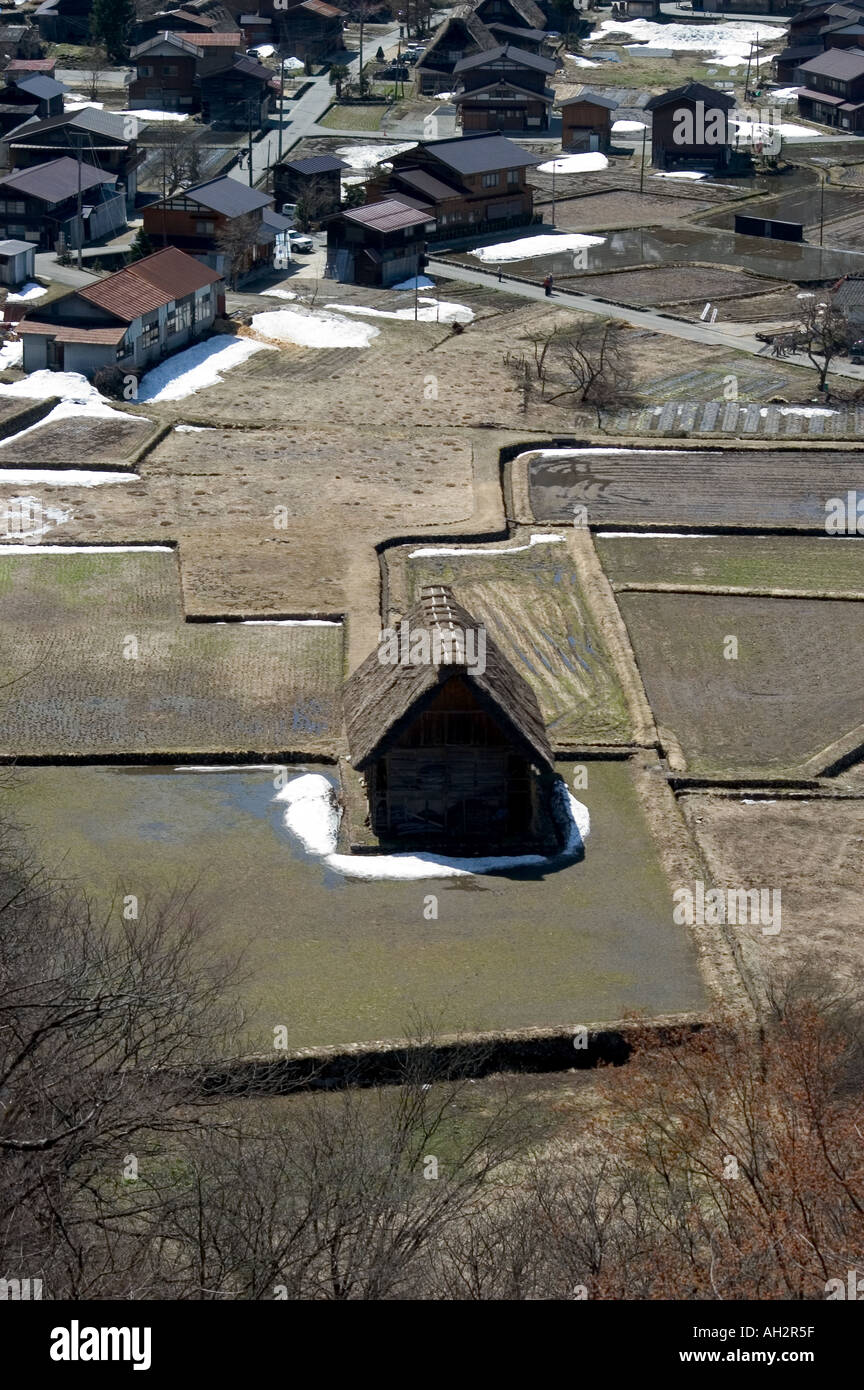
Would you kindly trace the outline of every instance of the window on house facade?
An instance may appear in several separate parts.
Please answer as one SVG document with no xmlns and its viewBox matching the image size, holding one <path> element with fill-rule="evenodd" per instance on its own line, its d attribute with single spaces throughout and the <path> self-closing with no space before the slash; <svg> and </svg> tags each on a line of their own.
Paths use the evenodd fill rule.
<svg viewBox="0 0 864 1390">
<path fill-rule="evenodd" d="M 520 170 L 509 170 L 507 174 L 507 181 L 509 185 L 519 184 L 520 180 Z"/>
<path fill-rule="evenodd" d="M 207 220 L 201 220 L 195 222 L 195 229 L 197 234 L 204 235 L 212 235 L 215 230 L 215 222 Z"/>
<path fill-rule="evenodd" d="M 150 323 L 144 323 L 141 338 L 142 347 L 146 348 L 159 342 L 159 331 L 158 318 Z"/>
<path fill-rule="evenodd" d="M 174 76 L 178 75 L 178 69 L 177 65 L 172 64 L 168 65 L 163 65 L 162 72 L 164 76 Z"/>
<path fill-rule="evenodd" d="M 498 173 L 487 173 L 482 176 L 482 187 L 492 187 L 497 186 L 499 179 Z"/>
<path fill-rule="evenodd" d="M 16 214 L 20 215 L 26 213 L 26 202 L 18 200 L 0 200 L 0 211 L 4 211 L 8 214 Z"/>
<path fill-rule="evenodd" d="M 181 303 L 175 303 L 173 308 L 169 310 L 167 321 L 167 331 L 169 335 L 184 331 L 190 327 L 192 322 L 192 305 L 189 301 Z"/>
<path fill-rule="evenodd" d="M 139 65 L 137 70 L 139 78 L 144 78 L 151 77 L 155 74 L 152 65 L 142 64 Z"/>
</svg>

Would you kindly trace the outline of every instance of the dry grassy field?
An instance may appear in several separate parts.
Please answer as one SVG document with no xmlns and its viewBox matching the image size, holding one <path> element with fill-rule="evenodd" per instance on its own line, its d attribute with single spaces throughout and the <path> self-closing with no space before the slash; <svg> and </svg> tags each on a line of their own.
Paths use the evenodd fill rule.
<svg viewBox="0 0 864 1390">
<path fill-rule="evenodd" d="M 264 626 L 197 624 L 183 622 L 176 557 L 172 552 L 0 556 L 0 658 L 6 677 L 0 697 L 0 753 L 5 756 L 70 757 L 163 753 L 167 755 L 338 750 L 341 729 L 342 631 L 340 626 Z"/>
<path fill-rule="evenodd" d="M 617 596 L 657 724 L 682 751 L 688 773 L 702 775 L 792 774 L 800 765 L 862 723 L 861 688 L 864 681 L 864 604 L 857 602 L 626 591 Z"/>
<path fill-rule="evenodd" d="M 824 536 L 820 538 L 767 535 L 707 535 L 694 538 L 646 536 L 631 538 L 613 538 L 598 534 L 595 544 L 605 570 L 614 585 L 675 584 L 696 587 L 724 587 L 754 589 L 769 592 L 774 589 L 864 595 L 864 548 L 854 539 Z"/>
</svg>

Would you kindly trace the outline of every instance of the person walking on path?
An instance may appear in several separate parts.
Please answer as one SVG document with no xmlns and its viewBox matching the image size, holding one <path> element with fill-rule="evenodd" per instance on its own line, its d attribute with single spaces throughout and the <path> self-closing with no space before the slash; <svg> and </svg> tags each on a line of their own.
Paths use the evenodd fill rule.
<svg viewBox="0 0 864 1390">
<path fill-rule="evenodd" d="M 546 298 L 552 296 L 553 279 L 551 275 L 547 275 L 542 282 Z"/>
</svg>

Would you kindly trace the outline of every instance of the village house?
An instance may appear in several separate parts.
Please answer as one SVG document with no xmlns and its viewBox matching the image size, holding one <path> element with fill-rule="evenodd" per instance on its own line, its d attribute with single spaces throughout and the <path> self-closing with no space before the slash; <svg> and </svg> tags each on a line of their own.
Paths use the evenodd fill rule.
<svg viewBox="0 0 864 1390">
<path fill-rule="evenodd" d="M 333 54 L 343 51 L 345 47 L 343 28 L 346 11 L 323 0 L 300 0 L 300 3 L 291 4 L 286 8 L 281 7 L 275 11 L 276 37 L 275 41 L 281 54 L 315 62 L 321 61 Z"/>
<path fill-rule="evenodd" d="M 9 61 L 3 70 L 2 76 L 8 81 L 14 77 L 38 73 L 51 77 L 55 76 L 56 64 L 56 59 L 50 58 L 34 58 L 24 59 L 16 58 Z"/>
<path fill-rule="evenodd" d="M 612 112 L 617 108 L 617 100 L 582 89 L 579 93 L 561 103 L 562 137 L 562 150 L 567 151 L 607 151 L 611 142 Z"/>
<path fill-rule="evenodd" d="M 556 68 L 556 60 L 509 45 L 490 50 L 484 50 L 461 60 L 454 66 L 454 76 L 460 87 L 454 99 L 464 131 L 547 131 L 555 93 L 547 84 Z"/>
<path fill-rule="evenodd" d="M 239 180 L 224 176 L 177 192 L 143 208 L 143 228 L 154 244 L 172 245 L 195 257 L 235 285 L 256 274 L 273 269 L 280 251 L 286 256 L 285 234 L 292 224 L 273 209 L 273 196 L 256 190 Z M 232 243 L 231 228 L 244 228 L 254 223 L 254 234 Z"/>
<path fill-rule="evenodd" d="M 126 225 L 125 199 L 118 191 L 116 175 L 85 162 L 64 156 L 37 166 L 16 170 L 0 178 L 0 236 L 35 242 L 41 249 L 54 250 L 61 236 L 71 248 L 119 233 Z M 79 196 L 81 204 L 81 214 L 79 219 Z"/>
<path fill-rule="evenodd" d="M 223 70 L 203 75 L 200 79 L 203 119 L 212 125 L 233 130 L 262 129 L 268 122 L 272 105 L 281 85 L 271 69 L 249 56 L 237 56 L 231 65 Z"/>
<path fill-rule="evenodd" d="M 224 307 L 224 284 L 219 274 L 174 247 L 165 248 L 90 286 L 72 291 L 42 308 L 34 307 L 19 324 L 26 373 L 42 369 L 83 373 L 88 378 L 101 368 L 115 365 L 136 374 L 167 354 L 182 349 L 208 332 Z"/>
<path fill-rule="evenodd" d="M 492 233 L 498 234 L 539 221 L 533 210 L 533 191 L 526 181 L 527 171 L 543 161 L 501 134 L 474 133 L 455 138 L 424 142 L 393 157 L 389 172 L 380 171 L 367 185 L 367 199 L 373 203 L 377 197 L 397 197 L 409 202 L 435 220 L 436 228 L 430 239 L 440 243 Z"/>
<path fill-rule="evenodd" d="M 90 37 L 90 15 L 92 7 L 92 0 L 46 0 L 36 8 L 34 18 L 41 37 L 45 42 L 54 43 L 87 44 Z"/>
<path fill-rule="evenodd" d="M 327 218 L 327 255 L 325 277 L 344 283 L 354 283 L 371 287 L 388 287 L 410 279 L 420 274 L 425 264 L 427 238 L 434 232 L 435 224 L 429 213 L 397 197 L 388 197 L 364 207 L 344 211 Z"/>
<path fill-rule="evenodd" d="M 725 168 L 732 159 L 732 137 L 728 114 L 735 105 L 735 97 L 697 82 L 692 82 L 654 97 L 646 103 L 645 110 L 652 113 L 652 164 L 661 169 L 674 168 L 694 164 L 716 168 Z"/>
<path fill-rule="evenodd" d="M 134 44 L 139 46 L 157 35 L 170 31 L 177 31 L 185 33 L 211 33 L 223 28 L 232 29 L 233 25 L 221 25 L 215 18 L 181 7 L 171 10 L 159 11 L 146 18 L 139 19 L 134 26 L 132 32 Z"/>
<path fill-rule="evenodd" d="M 127 101 L 130 109 L 154 109 L 194 113 L 201 108 L 201 95 L 198 80 L 198 67 L 203 50 L 195 45 L 190 37 L 167 31 L 149 38 L 131 50 L 129 60 L 136 73 L 129 85 Z"/>
<path fill-rule="evenodd" d="M 555 780 L 553 757 L 536 694 L 478 621 L 456 602 L 448 587 L 423 587 L 417 605 L 388 633 L 345 684 L 344 709 L 352 767 L 365 778 L 370 829 L 382 845 L 451 853 L 551 852 L 561 846 L 550 810 L 550 791 Z"/>
<path fill-rule="evenodd" d="M 63 113 L 65 87 L 48 75 L 28 72 L 8 74 L 8 70 L 3 75 L 7 82 L 0 90 L 0 134 L 5 134 L 31 118 L 41 119 Z"/>
<path fill-rule="evenodd" d="M 283 161 L 273 166 L 274 192 L 277 211 L 287 204 L 300 205 L 309 220 L 318 220 L 339 210 L 341 203 L 341 175 L 349 166 L 343 161 L 331 155 L 316 155 L 303 158 Z"/>
<path fill-rule="evenodd" d="M 0 283 L 8 288 L 14 288 L 34 279 L 35 272 L 35 264 L 36 246 L 30 242 L 10 239 L 0 241 Z"/>
<path fill-rule="evenodd" d="M 49 151 L 56 150 L 58 155 L 72 153 L 77 159 L 78 151 L 87 162 L 117 176 L 117 190 L 125 195 L 127 216 L 134 215 L 137 193 L 138 168 L 145 155 L 139 152 L 137 140 L 137 122 L 134 118 L 91 107 L 40 120 L 31 119 L 3 137 L 0 146 L 3 164 L 14 169 L 31 167 L 45 162 Z"/>
<path fill-rule="evenodd" d="M 799 89 L 797 96 L 799 114 L 806 119 L 853 132 L 864 130 L 864 50 L 857 48 L 832 48 L 800 65 L 796 73 Z"/>
<path fill-rule="evenodd" d="M 271 44 L 275 49 L 274 36 L 274 26 L 272 17 L 258 13 L 252 14 L 241 14 L 239 21 L 247 47 L 259 47 Z"/>
<path fill-rule="evenodd" d="M 414 81 L 417 94 L 434 95 L 440 92 L 452 91 L 455 85 L 454 68 L 463 59 L 484 50 L 490 50 L 500 46 L 501 40 L 496 38 L 476 14 L 450 16 L 436 31 L 431 41 L 414 66 Z"/>
<path fill-rule="evenodd" d="M 28 22 L 26 23 L 0 23 L 0 66 L 7 61 L 37 61 L 43 50 L 40 32 L 35 26 Z M 52 63 L 50 69 L 45 69 L 49 76 L 53 74 L 53 60 L 46 60 Z"/>
</svg>

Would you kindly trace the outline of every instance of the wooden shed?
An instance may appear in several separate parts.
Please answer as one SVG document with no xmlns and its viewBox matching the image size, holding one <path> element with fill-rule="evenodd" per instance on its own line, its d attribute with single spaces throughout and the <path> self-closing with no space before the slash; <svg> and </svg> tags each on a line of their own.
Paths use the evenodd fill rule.
<svg viewBox="0 0 864 1390">
<path fill-rule="evenodd" d="M 550 853 L 559 847 L 559 837 L 548 803 L 555 778 L 552 754 L 535 692 L 491 639 L 485 627 L 456 602 L 448 587 L 422 588 L 418 604 L 393 628 L 383 633 L 381 643 L 348 680 L 343 696 L 352 763 L 365 777 L 371 828 L 382 844 L 469 854 L 533 850 Z"/>
</svg>

